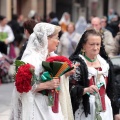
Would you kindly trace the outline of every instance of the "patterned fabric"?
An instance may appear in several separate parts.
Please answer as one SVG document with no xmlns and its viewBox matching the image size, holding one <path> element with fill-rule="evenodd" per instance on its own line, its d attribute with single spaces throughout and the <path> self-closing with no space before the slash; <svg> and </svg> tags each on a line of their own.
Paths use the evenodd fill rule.
<svg viewBox="0 0 120 120">
<path fill-rule="evenodd" d="M 56 113 L 58 114 L 52 112 L 51 106 L 48 106 L 48 96 L 44 95 L 40 94 L 42 93 L 35 92 L 37 85 L 36 84 L 31 88 L 33 88 L 30 92 L 21 94 L 14 89 L 13 94 L 13 107 L 11 117 L 11 119 L 9 120 L 64 120 L 63 117 L 61 110 L 61 107 L 59 107 L 59 113 Z M 55 25 L 54 25 L 47 23 L 38 23 L 34 28 L 34 32 L 30 35 L 27 46 L 25 50 L 21 59 L 23 61 L 26 63 L 28 63 L 32 64 L 35 68 L 35 73 L 39 78 L 40 73 L 43 72 L 42 63 L 42 61 L 45 61 L 48 53 L 48 41 L 47 37 L 50 35 L 52 35 L 55 30 Z M 22 109 L 21 106 L 20 101 L 22 104 Z"/>
<path fill-rule="evenodd" d="M 104 111 L 106 110 L 105 99 L 105 86 L 104 85 L 100 87 L 99 92 L 101 100 L 103 112 Z M 94 85 L 95 85 L 94 76 L 89 80 L 89 86 Z M 106 85 L 107 83 L 107 77 L 105 77 Z"/>
<path fill-rule="evenodd" d="M 80 120 L 81 119 L 81 120 L 84 119 L 84 120 L 94 120 L 95 119 L 95 96 L 94 95 L 90 95 L 90 97 L 89 97 L 89 104 L 90 104 L 90 113 L 86 116 L 85 111 L 84 110 L 86 110 L 87 107 L 84 106 L 84 96 L 82 92 L 82 96 L 79 97 L 78 101 L 79 100 L 79 108 L 76 110 L 76 112 L 75 112 L 75 120 Z M 106 61 L 98 55 L 97 57 L 99 61 L 100 61 L 101 67 L 102 68 L 102 71 L 97 71 L 95 68 L 92 67 L 88 67 L 88 79 L 91 79 L 94 76 L 94 79 L 96 82 L 97 74 L 100 74 L 100 78 L 99 78 L 98 84 L 99 82 L 103 82 L 106 90 L 106 83 L 104 77 L 107 77 L 108 76 L 108 70 L 109 70 L 109 67 Z M 102 117 L 102 120 L 108 120 L 109 119 L 109 120 L 113 120 L 112 107 L 111 107 L 111 102 L 106 93 L 105 93 L 105 104 L 106 104 L 106 111 L 103 112 L 100 112 L 100 115 Z M 78 67 L 77 71 L 76 71 L 76 75 L 74 75 L 72 79 L 74 79 L 74 80 L 80 80 L 76 78 L 77 76 L 81 76 L 81 78 L 82 78 L 82 76 L 84 71 L 82 71 L 80 70 L 80 67 Z M 81 79 L 81 81 L 77 81 L 78 83 L 77 85 L 74 85 L 74 87 L 72 86 L 73 88 L 71 90 L 77 87 L 77 85 L 80 86 L 79 84 L 81 84 L 81 87 L 86 87 L 86 86 L 82 86 L 84 81 L 85 82 L 84 79 Z M 81 54 L 80 57 L 85 61 L 86 64 L 86 61 L 85 58 Z M 82 81 L 82 84 L 81 84 L 81 81 Z M 80 73 L 79 71 L 81 71 Z M 87 104 L 87 101 L 86 104 Z M 85 95 L 87 95 L 85 94 Z M 82 64 L 81 64 L 82 65 Z M 80 88 L 80 87 L 79 87 Z M 81 91 L 81 90 L 80 91 Z M 75 97 L 75 96 L 74 96 Z"/>
<path fill-rule="evenodd" d="M 0 76 L 2 83 L 9 82 L 11 81 L 11 78 L 8 73 L 9 71 L 10 66 L 13 62 L 9 57 L 5 55 L 0 53 L 1 54 L 0 57 Z"/>
</svg>

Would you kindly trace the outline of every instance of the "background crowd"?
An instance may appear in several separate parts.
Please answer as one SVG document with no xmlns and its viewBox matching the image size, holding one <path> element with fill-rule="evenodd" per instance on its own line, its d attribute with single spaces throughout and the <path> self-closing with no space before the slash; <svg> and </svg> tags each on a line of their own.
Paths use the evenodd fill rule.
<svg viewBox="0 0 120 120">
<path fill-rule="evenodd" d="M 60 26 L 61 26 L 61 30 L 58 35 L 59 39 L 59 44 L 55 50 L 54 52 L 59 55 L 62 55 L 72 59 L 71 55 L 76 51 L 80 44 L 84 45 L 83 44 L 79 42 L 81 41 L 85 31 L 89 29 L 89 28 L 93 28 L 100 33 L 102 37 L 101 39 L 105 48 L 105 54 L 100 53 L 100 54 L 106 61 L 110 58 L 120 55 L 120 16 L 112 9 L 110 9 L 109 12 L 108 16 L 104 16 L 100 18 L 96 16 L 91 16 L 90 20 L 88 22 L 85 17 L 81 16 L 79 16 L 78 20 L 75 24 L 71 19 L 71 15 L 67 12 L 64 12 L 60 20 L 57 18 L 57 14 L 54 12 L 49 13 L 49 14 L 46 21 L 45 22 Z M 21 59 L 21 57 L 27 45 L 29 37 L 33 32 L 33 30 L 34 26 L 38 23 L 44 22 L 36 12 L 31 10 L 29 14 L 28 13 L 28 18 L 24 18 L 24 16 L 22 15 L 13 15 L 11 21 L 7 21 L 7 20 L 6 16 L 0 15 L 0 82 L 3 83 L 11 82 L 13 81 L 12 76 L 14 71 L 10 71 L 14 66 L 13 67 L 13 62 L 17 59 Z M 115 65 L 116 68 L 114 72 L 117 76 L 119 73 L 120 67 L 116 66 Z M 120 83 L 120 78 L 119 75 L 116 79 L 116 83 Z M 110 92 L 107 87 L 108 96 L 110 96 L 112 100 L 112 98 L 110 94 Z M 98 36 L 100 36 L 96 33 L 92 33 L 93 35 Z M 90 111 L 89 110 L 85 113 L 88 115 Z M 110 82 L 109 86 L 111 87 L 112 82 Z M 85 65 L 90 63 L 86 63 L 83 62 Z M 87 110 L 88 109 L 90 107 L 86 106 Z M 118 84 L 115 86 L 119 88 Z M 77 117 L 76 120 L 81 118 Z M 111 107 L 109 104 L 110 109 L 111 111 Z M 76 114 L 80 113 L 81 114 L 80 112 L 76 113 Z M 80 107 L 78 110 L 81 109 Z M 104 64 L 104 59 L 103 62 Z M 109 113 L 111 112 L 110 110 Z"/>
</svg>

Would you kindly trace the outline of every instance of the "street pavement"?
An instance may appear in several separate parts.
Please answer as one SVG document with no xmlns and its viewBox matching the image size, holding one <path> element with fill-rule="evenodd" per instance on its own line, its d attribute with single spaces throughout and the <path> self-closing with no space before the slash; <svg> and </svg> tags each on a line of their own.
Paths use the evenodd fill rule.
<svg viewBox="0 0 120 120">
<path fill-rule="evenodd" d="M 9 120 L 10 112 L 11 104 L 11 100 L 13 88 L 13 83 L 3 83 L 5 84 L 1 84 L 0 87 L 0 120 Z"/>
</svg>

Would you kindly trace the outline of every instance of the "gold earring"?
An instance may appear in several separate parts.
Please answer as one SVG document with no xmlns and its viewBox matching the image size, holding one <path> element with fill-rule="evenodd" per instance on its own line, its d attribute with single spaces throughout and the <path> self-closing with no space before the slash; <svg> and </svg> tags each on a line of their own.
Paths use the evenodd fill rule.
<svg viewBox="0 0 120 120">
<path fill-rule="evenodd" d="M 81 53 L 84 57 L 85 53 L 85 50 L 83 49 L 81 49 Z"/>
</svg>

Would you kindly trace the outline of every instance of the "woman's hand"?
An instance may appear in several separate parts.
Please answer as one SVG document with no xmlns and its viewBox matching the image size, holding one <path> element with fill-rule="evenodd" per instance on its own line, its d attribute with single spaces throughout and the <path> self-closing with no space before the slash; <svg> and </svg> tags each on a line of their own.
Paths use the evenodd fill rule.
<svg viewBox="0 0 120 120">
<path fill-rule="evenodd" d="M 59 88 L 60 82 L 59 78 L 54 78 L 51 80 L 46 82 L 40 83 L 37 85 L 37 89 L 34 91 L 38 92 L 36 91 L 41 91 L 47 89 L 56 89 L 58 86 Z"/>
<path fill-rule="evenodd" d="M 120 120 L 120 114 L 116 114 L 114 118 L 116 118 L 113 120 Z"/>
<path fill-rule="evenodd" d="M 8 44 L 8 40 L 5 40 L 4 42 L 7 46 Z"/>
<path fill-rule="evenodd" d="M 60 83 L 60 82 L 59 78 L 54 78 L 50 81 L 46 82 L 46 89 L 54 89 L 58 87 L 59 87 Z"/>
<path fill-rule="evenodd" d="M 74 74 L 75 72 L 75 67 L 74 69 L 66 73 L 65 74 L 66 78 L 67 77 Z"/>
<path fill-rule="evenodd" d="M 74 65 L 73 63 L 72 66 L 73 68 L 74 66 L 74 69 L 66 73 L 65 76 L 67 77 L 74 74 L 76 70 L 76 66 L 77 67 L 81 64 L 78 63 Z"/>
<path fill-rule="evenodd" d="M 99 90 L 97 86 L 95 85 L 91 85 L 90 87 L 84 88 L 84 94 L 86 94 L 88 92 L 92 94 L 94 94 L 96 91 L 96 93 L 100 91 Z"/>
</svg>

